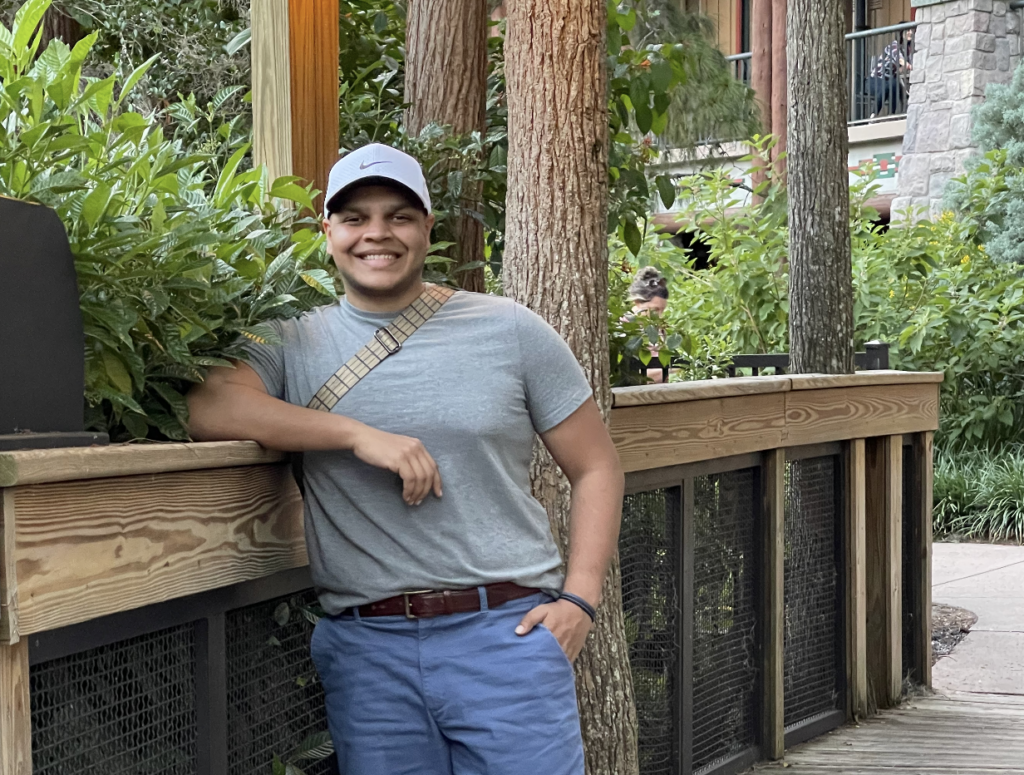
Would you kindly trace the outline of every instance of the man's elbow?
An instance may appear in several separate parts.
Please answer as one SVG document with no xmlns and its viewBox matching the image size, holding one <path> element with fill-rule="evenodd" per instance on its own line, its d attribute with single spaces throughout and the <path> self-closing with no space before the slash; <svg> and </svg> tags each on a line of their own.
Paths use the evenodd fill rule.
<svg viewBox="0 0 1024 775">
<path fill-rule="evenodd" d="M 186 398 L 189 413 L 187 428 L 190 437 L 195 441 L 211 441 L 223 439 L 219 432 L 213 419 L 217 414 L 215 406 L 216 402 L 216 396 L 207 384 L 201 384 L 194 387 L 187 393 Z"/>
</svg>

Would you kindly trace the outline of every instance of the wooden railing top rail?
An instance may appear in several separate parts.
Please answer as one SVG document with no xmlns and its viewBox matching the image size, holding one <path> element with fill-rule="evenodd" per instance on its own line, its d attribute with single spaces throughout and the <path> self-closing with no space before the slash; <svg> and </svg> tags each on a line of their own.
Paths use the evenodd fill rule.
<svg viewBox="0 0 1024 775">
<path fill-rule="evenodd" d="M 939 383 L 943 382 L 943 374 L 936 372 L 909 372 L 889 370 L 871 370 L 849 375 L 802 374 L 794 375 L 745 377 L 662 384 L 646 385 L 613 389 L 613 404 L 615 408 L 661 404 L 758 394 L 781 393 L 797 390 L 822 389 L 877 385 Z"/>
<path fill-rule="evenodd" d="M 0 453 L 0 487 L 206 469 L 258 465 L 280 462 L 285 458 L 282 453 L 264 449 L 254 442 L 230 441 L 226 442 L 191 443 L 123 444 L 110 446 L 32 450 Z M 619 388 L 613 389 L 613 404 L 616 409 L 798 391 L 873 386 L 937 383 L 944 379 L 941 373 L 874 370 L 850 375 L 793 375 L 748 377 Z M 707 457 L 715 457 L 713 449 L 708 447 Z"/>
</svg>

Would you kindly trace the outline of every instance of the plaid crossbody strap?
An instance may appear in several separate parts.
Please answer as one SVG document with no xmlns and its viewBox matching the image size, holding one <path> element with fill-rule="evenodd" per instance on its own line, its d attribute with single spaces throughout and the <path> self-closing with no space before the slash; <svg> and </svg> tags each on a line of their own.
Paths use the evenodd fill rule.
<svg viewBox="0 0 1024 775">
<path fill-rule="evenodd" d="M 376 331 L 373 338 L 329 378 L 308 403 L 307 408 L 328 412 L 365 376 L 388 357 L 398 352 L 404 343 L 454 295 L 455 290 L 446 287 L 428 284 L 420 296 L 388 325 Z"/>
</svg>

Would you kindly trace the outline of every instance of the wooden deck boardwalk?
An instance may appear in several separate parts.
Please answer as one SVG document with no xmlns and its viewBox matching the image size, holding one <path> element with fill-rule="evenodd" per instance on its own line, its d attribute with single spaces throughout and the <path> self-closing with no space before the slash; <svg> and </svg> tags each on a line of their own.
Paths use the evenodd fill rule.
<svg viewBox="0 0 1024 775">
<path fill-rule="evenodd" d="M 957 694 L 909 698 L 897 709 L 886 711 L 859 724 L 847 726 L 788 751 L 783 761 L 759 765 L 752 772 L 759 773 L 783 771 L 792 775 L 936 775 L 1006 775 L 1024 772 L 1024 695 Z"/>
</svg>

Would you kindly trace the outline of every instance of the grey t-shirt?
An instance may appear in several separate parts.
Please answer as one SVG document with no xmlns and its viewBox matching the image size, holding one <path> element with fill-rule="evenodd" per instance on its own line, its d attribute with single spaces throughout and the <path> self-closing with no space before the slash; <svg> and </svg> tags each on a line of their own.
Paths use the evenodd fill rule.
<svg viewBox="0 0 1024 775">
<path fill-rule="evenodd" d="M 561 562 L 543 507 L 532 497 L 528 471 L 534 438 L 563 421 L 591 396 L 591 390 L 569 347 L 542 318 L 506 298 L 458 292 L 406 342 L 401 351 L 385 360 L 337 403 L 333 411 L 387 432 L 418 438 L 437 462 L 443 483 L 443 498 L 428 495 L 418 508 L 405 505 L 398 475 L 366 464 L 349 451 L 307 452 L 304 457 L 306 534 L 313 578 L 325 610 L 332 613 L 413 590 L 463 588 L 506 580 L 548 590 L 562 587 Z M 249 344 L 250 362 L 271 395 L 304 406 L 323 383 L 395 315 L 360 311 L 342 298 L 339 304 L 322 307 L 295 319 L 275 322 L 282 345 Z"/>
</svg>

